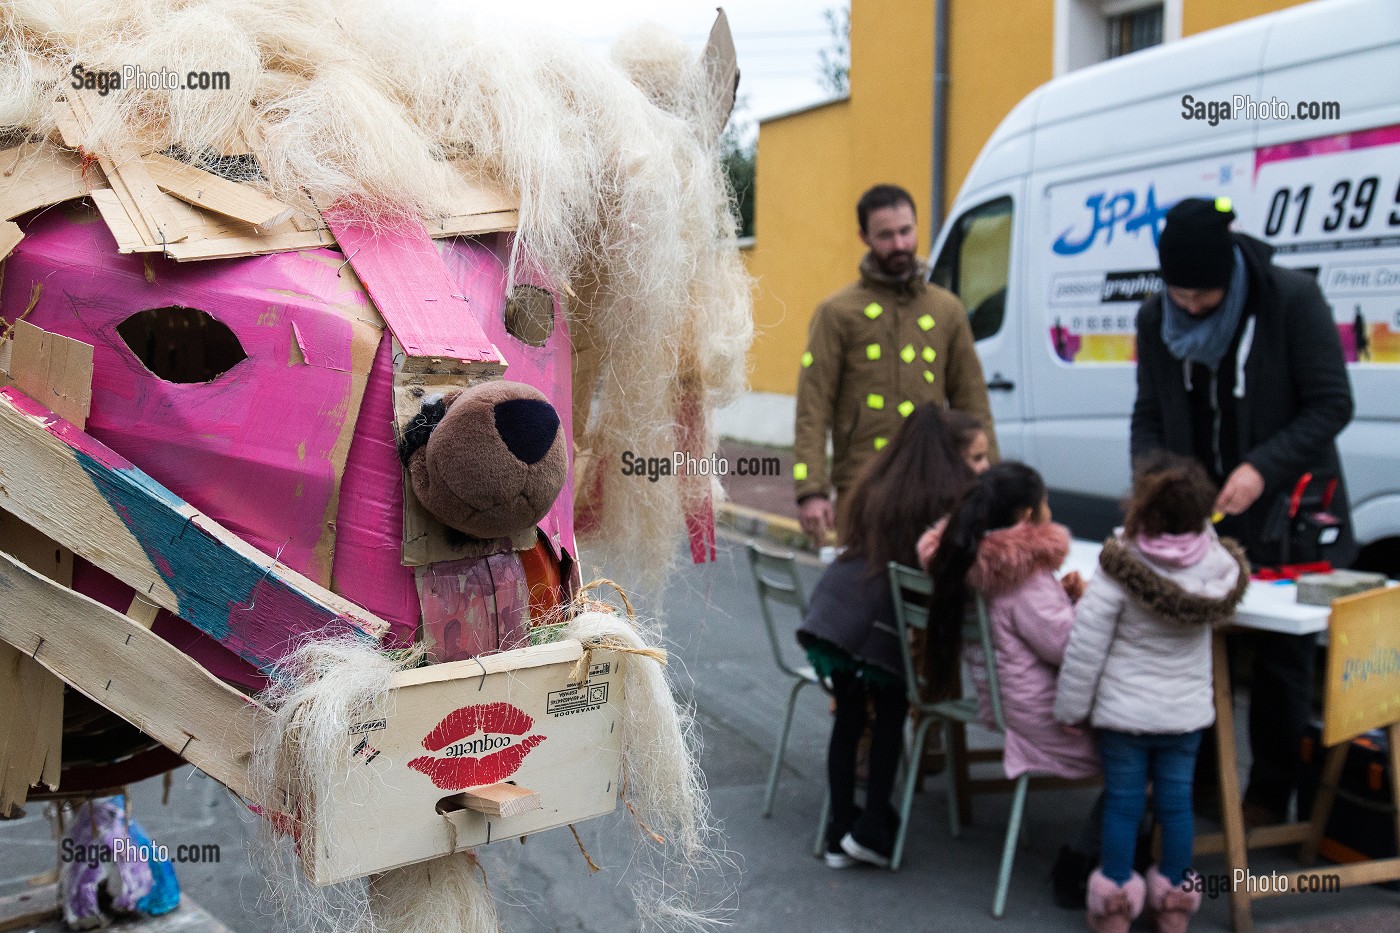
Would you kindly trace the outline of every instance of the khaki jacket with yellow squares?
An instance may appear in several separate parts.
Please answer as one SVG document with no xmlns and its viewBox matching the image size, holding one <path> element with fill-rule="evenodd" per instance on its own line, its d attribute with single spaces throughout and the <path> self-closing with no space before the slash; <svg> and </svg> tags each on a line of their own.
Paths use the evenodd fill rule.
<svg viewBox="0 0 1400 933">
<path fill-rule="evenodd" d="M 975 414 L 988 428 L 988 438 L 995 447 L 987 389 L 965 310 L 953 293 L 925 281 L 922 266 L 911 280 L 898 281 L 881 274 L 868 254 L 861 262 L 861 279 L 821 303 L 810 323 L 807 351 L 802 355 L 798 382 L 794 472 L 797 499 L 848 487 L 867 460 L 896 434 L 904 417 L 920 403 L 932 401 Z M 825 452 L 829 432 L 834 454 L 831 475 L 827 476 Z"/>
</svg>

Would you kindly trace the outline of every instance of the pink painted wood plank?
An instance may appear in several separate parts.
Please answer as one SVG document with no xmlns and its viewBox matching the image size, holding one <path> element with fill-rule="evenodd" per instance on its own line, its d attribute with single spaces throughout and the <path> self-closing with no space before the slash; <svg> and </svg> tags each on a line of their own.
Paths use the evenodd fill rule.
<svg viewBox="0 0 1400 933">
<path fill-rule="evenodd" d="M 408 217 L 372 221 L 348 208 L 332 208 L 322 213 L 353 270 L 358 275 L 386 322 L 409 356 L 448 358 L 467 363 L 503 363 L 495 347 L 471 317 L 457 313 L 456 306 L 465 300 L 451 283 L 437 251 L 420 219 Z"/>
<path fill-rule="evenodd" d="M 239 539 L 100 442 L 11 387 L 0 390 L 0 467 L 18 477 L 17 463 L 32 469 L 25 484 L 7 492 L 7 508 L 55 540 L 150 596 L 152 601 L 173 612 L 264 672 L 308 638 L 324 638 L 354 632 L 377 639 L 389 629 L 386 622 L 325 590 Z M 102 523 L 72 521 L 67 514 L 97 515 L 109 509 L 132 536 L 127 540 L 94 537 Z M 67 511 L 48 504 L 63 502 Z"/>
<path fill-rule="evenodd" d="M 560 416 L 568 450 L 573 451 L 571 345 L 567 322 L 556 295 L 554 313 L 556 325 L 543 346 L 532 346 L 507 333 L 503 315 L 506 298 L 505 284 L 512 239 L 506 235 L 484 238 L 455 238 L 435 241 L 455 292 L 468 297 L 471 313 L 490 341 L 500 350 L 506 362 L 505 378 L 532 386 L 545 394 Z M 573 459 L 571 455 L 568 480 L 552 508 L 539 525 L 557 553 L 562 550 L 577 558 L 574 536 L 573 503 Z M 518 282 L 554 292 L 541 272 L 526 263 L 518 274 Z"/>
<path fill-rule="evenodd" d="M 523 646 L 527 639 L 529 597 L 522 562 L 516 553 L 508 551 L 484 557 L 440 562 L 421 568 L 420 590 L 423 610 L 424 641 L 429 643 L 429 657 L 432 662 L 456 661 Z"/>
<path fill-rule="evenodd" d="M 368 298 L 355 286 L 349 269 L 336 276 L 344 257 L 323 249 L 231 260 L 178 263 L 156 256 L 120 255 L 104 223 L 74 223 L 63 212 L 51 211 L 34 218 L 0 278 L 0 318 L 17 316 L 27 308 L 37 284 L 43 287 L 27 319 L 43 329 L 94 345 L 93 400 L 86 431 L 196 508 L 264 552 L 324 586 L 330 584 L 330 537 L 325 530 L 337 485 L 337 449 L 358 397 L 352 355 L 355 340 L 377 339 L 377 330 L 351 322 L 349 315 L 370 318 Z M 122 322 L 142 309 L 184 306 L 203 310 L 231 329 L 247 358 L 215 380 L 177 384 L 158 378 L 139 361 L 117 329 Z M 385 421 L 383 431 L 392 437 L 392 421 Z"/>
</svg>

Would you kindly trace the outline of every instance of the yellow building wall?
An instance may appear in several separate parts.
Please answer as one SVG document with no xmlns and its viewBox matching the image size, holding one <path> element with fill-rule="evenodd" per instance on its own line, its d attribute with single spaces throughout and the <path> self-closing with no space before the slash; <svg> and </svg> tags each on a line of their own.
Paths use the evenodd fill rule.
<svg viewBox="0 0 1400 933">
<path fill-rule="evenodd" d="M 823 298 L 854 279 L 863 247 L 858 240 L 854 206 L 860 194 L 873 183 L 899 183 L 913 194 L 920 212 L 920 250 L 929 251 L 927 213 L 931 191 L 933 0 L 853 0 L 851 15 L 851 83 L 849 99 L 762 123 L 759 137 L 754 245 L 744 253 L 745 265 L 756 280 L 755 305 L 756 336 L 751 353 L 751 389 L 763 392 L 795 394 L 799 359 L 813 310 Z M 946 212 L 986 140 L 1016 103 L 1053 76 L 1053 0 L 950 0 Z M 1189 35 L 1294 5 L 1300 0 L 1184 0 L 1183 35 Z"/>
<path fill-rule="evenodd" d="M 756 185 L 754 246 L 744 251 L 746 266 L 757 282 L 754 298 L 755 338 L 751 352 L 750 386 L 754 391 L 794 394 L 800 357 L 806 343 L 808 324 L 817 302 L 853 279 L 863 249 L 857 237 L 854 204 L 859 193 L 851 194 L 851 156 L 850 105 L 843 101 L 763 124 L 759 139 L 756 173 L 763 181 Z"/>
<path fill-rule="evenodd" d="M 1053 3 L 1042 0 L 1001 0 L 993 5 L 979 0 L 953 0 L 949 12 L 949 74 L 947 152 L 948 170 L 945 191 L 945 216 L 982 147 L 1007 113 L 1033 90 L 1053 77 Z"/>
<path fill-rule="evenodd" d="M 902 186 L 913 195 L 921 220 L 925 215 L 931 188 L 930 162 L 932 114 L 933 3 L 908 0 L 856 0 L 852 4 L 851 29 L 851 122 L 853 163 L 857 177 L 852 180 L 851 210 L 860 193 L 875 183 L 890 183 Z M 920 223 L 920 246 L 926 249 L 926 224 Z"/>
</svg>

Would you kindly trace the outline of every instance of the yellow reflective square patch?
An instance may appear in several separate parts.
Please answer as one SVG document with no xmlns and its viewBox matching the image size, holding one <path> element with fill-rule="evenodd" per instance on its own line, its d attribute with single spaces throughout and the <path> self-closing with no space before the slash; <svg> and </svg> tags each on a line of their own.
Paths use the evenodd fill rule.
<svg viewBox="0 0 1400 933">
<path fill-rule="evenodd" d="M 912 345 L 907 345 L 901 350 L 900 355 L 901 359 L 906 363 L 912 363 L 916 357 L 916 353 Z"/>
<path fill-rule="evenodd" d="M 793 473 L 795 481 L 805 481 L 808 477 L 809 473 L 807 464 L 803 463 L 795 463 L 793 469 Z"/>
<path fill-rule="evenodd" d="M 880 304 L 872 302 L 864 308 L 864 313 L 867 318 L 871 320 L 877 319 L 881 314 L 883 309 Z"/>
<path fill-rule="evenodd" d="M 922 357 L 925 362 L 929 363 L 933 363 L 936 358 L 936 351 L 930 347 L 925 347 L 922 352 Z"/>
<path fill-rule="evenodd" d="M 811 352 L 809 350 L 808 352 L 804 352 L 801 358 L 801 364 L 803 368 L 808 368 L 813 364 L 814 358 Z"/>
<path fill-rule="evenodd" d="M 1220 196 L 1215 199 L 1214 206 L 1217 212 L 1226 213 L 1232 211 L 1232 199 L 1226 196 Z"/>
<path fill-rule="evenodd" d="M 874 440 L 874 449 L 877 451 L 881 450 L 888 444 L 888 440 L 883 437 L 876 437 Z"/>
<path fill-rule="evenodd" d="M 879 344 L 869 344 L 866 348 L 866 353 L 867 359 L 872 361 L 881 359 L 881 348 Z"/>
<path fill-rule="evenodd" d="M 935 375 L 930 371 L 926 370 L 923 375 L 926 382 L 932 384 L 935 380 Z"/>
<path fill-rule="evenodd" d="M 935 324 L 934 318 L 930 314 L 926 314 L 917 319 L 918 326 L 924 331 L 930 330 Z"/>
<path fill-rule="evenodd" d="M 905 399 L 898 407 L 898 410 L 902 417 L 907 417 L 914 410 L 915 406 L 913 402 Z"/>
<path fill-rule="evenodd" d="M 867 404 L 871 409 L 882 410 L 884 406 L 884 396 L 872 393 L 867 395 Z"/>
</svg>

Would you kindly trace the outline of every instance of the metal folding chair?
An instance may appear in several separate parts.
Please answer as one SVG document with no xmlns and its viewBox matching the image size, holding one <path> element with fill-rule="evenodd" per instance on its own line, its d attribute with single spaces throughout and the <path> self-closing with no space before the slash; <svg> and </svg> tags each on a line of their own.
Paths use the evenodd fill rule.
<svg viewBox="0 0 1400 933">
<path fill-rule="evenodd" d="M 762 815 L 770 817 L 798 695 L 803 688 L 812 685 L 825 686 L 810 665 L 796 666 L 788 663 L 769 604 L 769 600 L 792 607 L 804 618 L 807 611 L 807 603 L 796 569 L 795 555 L 791 552 L 773 550 L 749 541 L 747 551 L 759 598 L 759 603 L 775 664 L 781 673 L 792 680 L 780 735 L 773 753 Z M 824 827 L 829 801 L 823 806 L 822 823 Z"/>
<path fill-rule="evenodd" d="M 905 756 L 906 768 L 899 809 L 899 826 L 890 866 L 892 871 L 897 871 L 902 862 L 914 792 L 919 782 L 918 769 L 928 731 L 933 725 L 945 721 L 939 710 L 941 704 L 926 701 L 923 695 L 921 674 L 916 665 L 913 653 L 913 632 L 926 631 L 928 623 L 927 603 L 932 590 L 931 581 L 927 573 L 890 561 L 888 571 L 894 603 L 896 624 L 901 650 L 905 683 L 910 709 L 918 714 L 910 745 Z"/>
<path fill-rule="evenodd" d="M 993 916 L 1003 916 L 1031 775 L 1023 774 L 1010 783 L 1002 779 L 973 781 L 967 778 L 967 764 L 959 731 L 980 722 L 977 697 L 973 695 L 939 701 L 925 701 L 921 688 L 922 680 L 913 660 L 911 633 L 928 629 L 927 603 L 932 587 L 927 573 L 890 562 L 889 571 L 910 705 L 921 714 L 909 753 L 900 809 L 900 825 L 890 866 L 897 871 L 902 859 L 913 795 L 918 779 L 917 766 L 928 730 L 936 721 L 942 725 L 947 753 L 948 797 L 951 834 L 955 837 L 960 833 L 959 795 L 957 785 L 960 774 L 970 790 L 1004 790 L 1009 783 L 1013 796 L 993 905 Z M 963 638 L 980 644 L 986 658 L 985 668 L 995 730 L 1006 733 L 991 631 L 982 594 L 975 593 L 975 619 L 964 621 Z M 1084 782 L 1069 782 L 1041 778 L 1045 786 L 1081 786 Z"/>
</svg>

